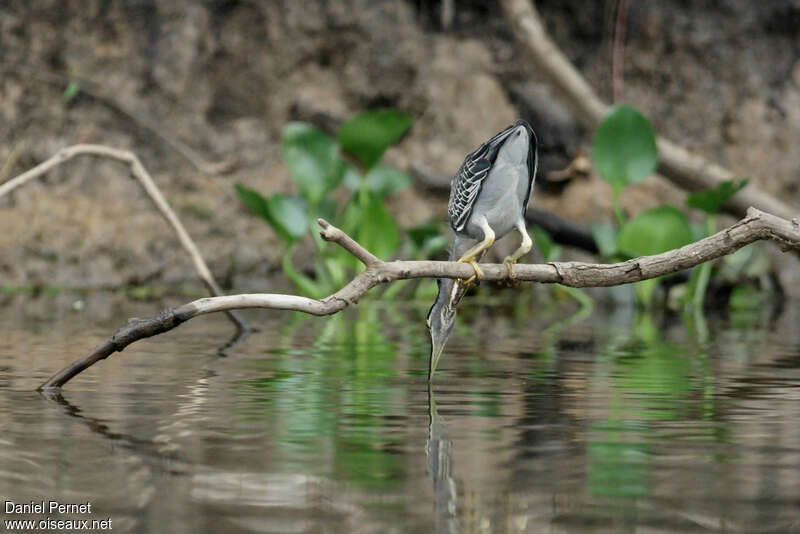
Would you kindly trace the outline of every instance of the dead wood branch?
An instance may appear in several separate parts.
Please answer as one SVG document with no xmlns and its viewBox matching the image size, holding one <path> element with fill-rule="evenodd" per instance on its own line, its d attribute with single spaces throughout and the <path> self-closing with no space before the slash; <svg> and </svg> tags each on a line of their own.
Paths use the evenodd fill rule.
<svg viewBox="0 0 800 534">
<path fill-rule="evenodd" d="M 298 311 L 318 316 L 334 314 L 357 301 L 370 289 L 381 283 L 414 278 L 469 278 L 474 269 L 467 263 L 436 261 L 381 261 L 341 230 L 320 219 L 321 235 L 326 241 L 337 243 L 365 264 L 366 269 L 336 293 L 319 300 L 299 296 L 279 294 L 247 294 L 202 298 L 175 308 L 166 309 L 156 316 L 148 319 L 133 319 L 87 356 L 62 369 L 42 385 L 40 389 L 58 388 L 85 369 L 136 341 L 168 331 L 197 316 L 236 309 L 256 308 Z M 800 250 L 800 219 L 788 220 L 751 208 L 746 217 L 729 227 L 703 240 L 658 255 L 641 257 L 614 264 L 595 264 L 575 262 L 517 265 L 514 270 L 517 281 L 556 283 L 573 287 L 595 287 L 619 285 L 653 278 L 689 268 L 731 253 L 757 240 L 775 240 L 786 250 L 792 248 Z M 485 279 L 491 281 L 505 280 L 509 274 L 504 264 L 481 264 Z"/>
<path fill-rule="evenodd" d="M 558 89 L 558 93 L 566 98 L 570 107 L 584 126 L 593 131 L 610 109 L 599 97 L 550 37 L 546 30 L 539 14 L 530 0 L 502 0 L 502 7 L 518 43 L 534 62 L 540 71 L 544 72 Z M 724 181 L 737 178 L 735 173 L 700 156 L 692 153 L 660 136 L 657 141 L 659 153 L 659 163 L 658 172 L 680 187 L 690 191 L 715 187 Z M 751 183 L 731 199 L 726 205 L 726 210 L 737 216 L 744 216 L 748 207 L 755 207 L 788 219 L 796 215 L 797 209 L 763 191 Z"/>
<path fill-rule="evenodd" d="M 196 245 L 175 213 L 171 208 L 159 189 L 139 159 L 134 153 L 101 145 L 80 144 L 61 149 L 55 155 L 31 169 L 7 182 L 0 184 L 0 198 L 28 182 L 45 174 L 53 168 L 66 162 L 76 157 L 85 155 L 110 158 L 129 165 L 133 176 L 142 186 L 159 211 L 175 231 L 183 248 L 187 251 L 201 279 L 211 294 L 215 296 L 221 296 L 222 292 L 206 264 Z M 248 325 L 239 315 L 229 311 L 227 314 L 239 330 L 249 330 Z"/>
</svg>

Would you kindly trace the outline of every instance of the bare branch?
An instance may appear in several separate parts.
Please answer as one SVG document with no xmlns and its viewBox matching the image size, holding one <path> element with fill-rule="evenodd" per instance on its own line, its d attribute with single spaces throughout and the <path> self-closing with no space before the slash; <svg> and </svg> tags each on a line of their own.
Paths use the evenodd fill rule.
<svg viewBox="0 0 800 534">
<path fill-rule="evenodd" d="M 272 294 L 246 294 L 199 299 L 174 309 L 170 308 L 150 319 L 133 319 L 86 357 L 78 360 L 57 373 L 38 389 L 59 388 L 73 377 L 98 361 L 122 350 L 135 341 L 165 332 L 196 316 L 235 309 L 258 308 L 298 311 L 318 316 L 333 314 L 358 301 L 365 293 L 378 284 L 413 278 L 468 278 L 475 272 L 467 263 L 434 261 L 401 261 L 383 262 L 367 251 L 341 230 L 320 219 L 323 237 L 343 247 L 366 264 L 367 268 L 339 291 L 321 300 L 292 295 Z M 557 283 L 573 287 L 594 287 L 619 285 L 657 277 L 693 267 L 731 253 L 744 246 L 758 240 L 775 240 L 786 250 L 792 248 L 800 250 L 800 220 L 794 217 L 791 221 L 751 208 L 746 217 L 735 224 L 703 240 L 657 255 L 641 257 L 614 264 L 595 264 L 575 262 L 517 265 L 514 270 L 515 280 L 545 283 Z M 508 272 L 504 264 L 481 264 L 485 280 L 496 281 L 508 279 Z"/>
<path fill-rule="evenodd" d="M 343 231 L 331 225 L 325 220 L 320 218 L 317 221 L 322 228 L 320 234 L 323 239 L 330 242 L 335 242 L 344 248 L 368 267 L 382 262 L 379 259 L 360 245 Z"/>
<path fill-rule="evenodd" d="M 531 0 L 502 0 L 503 9 L 517 41 L 541 71 L 545 73 L 559 90 L 558 94 L 563 95 L 578 118 L 588 129 L 593 130 L 607 113 L 610 108 L 600 98 L 549 36 Z M 683 148 L 660 136 L 657 141 L 659 152 L 659 173 L 680 187 L 691 191 L 715 187 L 724 181 L 734 179 L 738 176 L 731 171 Z M 753 206 L 787 219 L 793 217 L 798 209 L 766 193 L 751 183 L 731 199 L 726 205 L 726 210 L 738 216 L 743 216 L 749 206 Z"/>
<path fill-rule="evenodd" d="M 0 185 L 0 198 L 28 182 L 45 174 L 53 168 L 79 156 L 89 155 L 114 159 L 130 166 L 132 174 L 140 183 L 159 211 L 175 231 L 181 244 L 188 253 L 200 277 L 211 294 L 215 296 L 221 296 L 222 292 L 206 264 L 196 245 L 175 213 L 171 208 L 155 183 L 138 158 L 134 153 L 102 145 L 80 144 L 63 148 L 50 158 L 35 167 Z M 229 317 L 240 331 L 249 329 L 247 324 L 238 314 L 227 312 Z"/>
</svg>

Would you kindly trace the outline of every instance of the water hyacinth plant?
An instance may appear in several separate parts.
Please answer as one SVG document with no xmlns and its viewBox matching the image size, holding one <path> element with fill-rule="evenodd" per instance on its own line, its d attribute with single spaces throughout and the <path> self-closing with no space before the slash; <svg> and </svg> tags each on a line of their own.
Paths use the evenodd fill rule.
<svg viewBox="0 0 800 534">
<path fill-rule="evenodd" d="M 327 295 L 343 286 L 362 267 L 353 257 L 339 247 L 327 245 L 316 232 L 316 219 L 322 217 L 334 223 L 381 259 L 388 259 L 396 253 L 402 242 L 401 232 L 394 218 L 386 209 L 387 196 L 410 186 L 410 177 L 403 171 L 381 164 L 385 151 L 404 136 L 413 123 L 410 114 L 394 109 L 378 109 L 359 114 L 341 127 L 335 139 L 313 125 L 301 122 L 290 122 L 284 129 L 281 140 L 282 158 L 298 188 L 298 195 L 273 194 L 267 197 L 241 184 L 235 185 L 238 196 L 251 211 L 265 220 L 287 246 L 282 262 L 282 270 L 303 294 L 317 298 Z M 417 257 L 435 254 L 447 244 L 436 225 L 426 225 L 409 232 L 411 255 Z M 293 263 L 292 254 L 298 240 L 310 233 L 317 248 L 312 275 L 301 272 Z M 340 194 L 332 194 L 338 189 Z"/>
<path fill-rule="evenodd" d="M 620 195 L 624 189 L 645 179 L 657 168 L 658 153 L 654 131 L 646 116 L 626 104 L 613 107 L 598 127 L 594 135 L 593 160 L 598 175 L 612 186 L 612 202 L 618 226 L 607 225 L 594 225 L 593 232 L 602 255 L 611 260 L 622 260 L 638 256 L 658 254 L 691 243 L 697 237 L 685 213 L 674 206 L 662 205 L 645 210 L 629 221 L 620 206 Z M 715 232 L 715 215 L 729 199 L 746 185 L 746 181 L 722 182 L 718 187 L 689 195 L 688 207 L 704 211 L 707 215 L 707 223 L 702 238 Z M 701 306 L 711 272 L 711 264 L 704 264 L 693 273 L 689 294 L 695 306 Z M 635 283 L 634 288 L 638 302 L 647 307 L 651 304 L 653 293 L 659 282 L 658 278 Z"/>
</svg>

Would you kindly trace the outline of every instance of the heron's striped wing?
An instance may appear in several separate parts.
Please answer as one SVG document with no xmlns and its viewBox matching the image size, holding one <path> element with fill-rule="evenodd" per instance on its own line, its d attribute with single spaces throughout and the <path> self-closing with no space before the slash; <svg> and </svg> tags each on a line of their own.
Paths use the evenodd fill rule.
<svg viewBox="0 0 800 534">
<path fill-rule="evenodd" d="M 500 148 L 516 125 L 511 125 L 491 138 L 466 157 L 451 184 L 451 193 L 449 201 L 448 210 L 451 226 L 456 231 L 462 231 L 466 225 L 472 212 L 473 207 L 484 182 L 487 177 L 495 161 Z"/>
<path fill-rule="evenodd" d="M 451 225 L 455 231 L 461 231 L 468 221 L 479 192 L 484 181 L 489 174 L 492 164 L 487 158 L 487 147 L 485 143 L 476 151 L 467 156 L 453 180 L 451 186 L 451 193 L 448 206 L 448 212 Z"/>
</svg>

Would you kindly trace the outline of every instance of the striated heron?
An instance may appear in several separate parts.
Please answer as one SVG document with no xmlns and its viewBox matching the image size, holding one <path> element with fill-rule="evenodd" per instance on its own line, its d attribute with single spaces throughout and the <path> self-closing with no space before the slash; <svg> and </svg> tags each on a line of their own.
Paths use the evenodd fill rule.
<svg viewBox="0 0 800 534">
<path fill-rule="evenodd" d="M 427 323 L 431 337 L 431 353 L 429 377 L 433 376 L 445 345 L 454 325 L 457 305 L 474 279 L 481 279 L 483 274 L 477 262 L 493 243 L 515 229 L 521 234 L 522 240 L 518 249 L 503 260 L 513 280 L 513 264 L 531 249 L 532 241 L 527 231 L 524 217 L 535 178 L 537 163 L 537 138 L 531 126 L 525 120 L 519 120 L 493 137 L 467 156 L 452 181 L 448 210 L 450 224 L 454 232 L 454 240 L 450 250 L 449 260 L 470 263 L 476 273 L 467 280 L 444 278 L 437 279 L 438 295 L 428 314 Z"/>
</svg>

